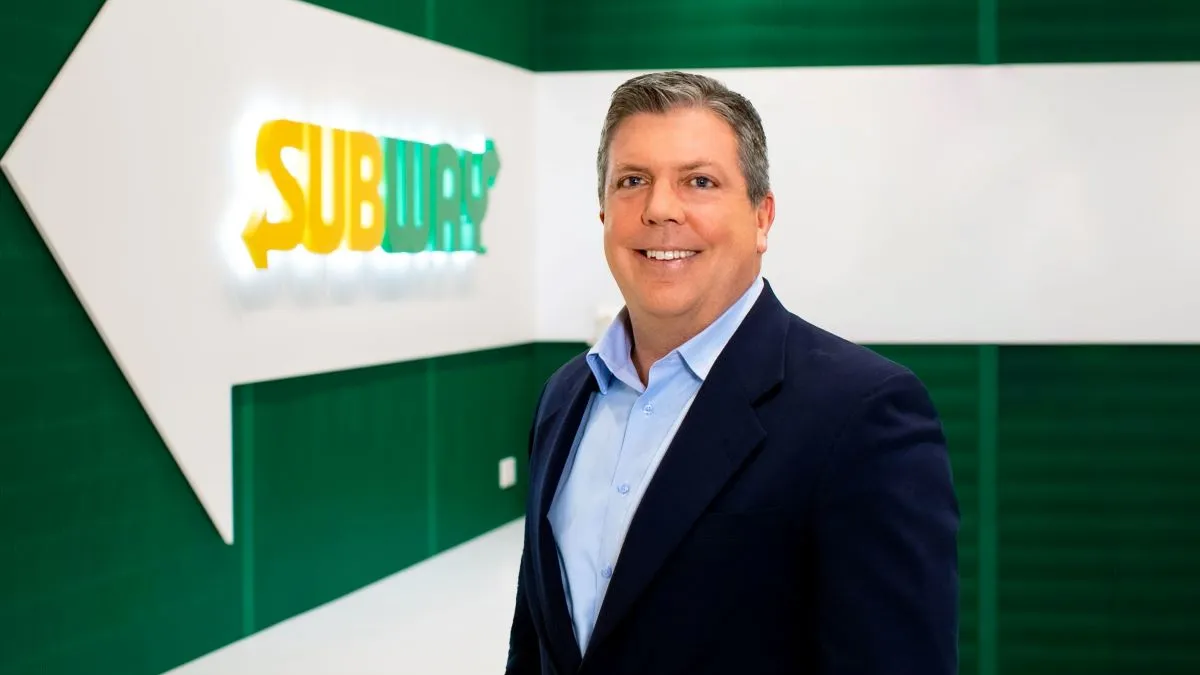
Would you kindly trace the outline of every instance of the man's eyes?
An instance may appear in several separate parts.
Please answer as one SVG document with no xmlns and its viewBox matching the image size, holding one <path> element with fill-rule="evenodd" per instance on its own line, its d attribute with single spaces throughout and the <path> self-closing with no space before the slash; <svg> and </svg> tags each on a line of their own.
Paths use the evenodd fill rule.
<svg viewBox="0 0 1200 675">
<path fill-rule="evenodd" d="M 637 176 L 627 176 L 620 179 L 616 185 L 620 188 L 629 188 L 643 185 L 646 181 L 645 177 Z M 706 176 L 696 176 L 689 179 L 688 182 L 692 186 L 703 189 L 707 189 L 715 187 L 715 182 L 710 178 Z"/>
</svg>

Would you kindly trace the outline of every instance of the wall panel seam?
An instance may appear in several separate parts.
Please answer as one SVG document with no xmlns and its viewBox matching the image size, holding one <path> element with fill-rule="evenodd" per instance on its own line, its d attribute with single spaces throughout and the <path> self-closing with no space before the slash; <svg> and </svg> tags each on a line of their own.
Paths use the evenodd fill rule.
<svg viewBox="0 0 1200 675">
<path fill-rule="evenodd" d="M 978 495 L 979 499 L 978 586 L 978 654 L 980 675 L 996 675 L 998 668 L 998 538 L 997 473 L 999 361 L 999 346 L 982 344 L 979 348 L 979 456 Z"/>
</svg>

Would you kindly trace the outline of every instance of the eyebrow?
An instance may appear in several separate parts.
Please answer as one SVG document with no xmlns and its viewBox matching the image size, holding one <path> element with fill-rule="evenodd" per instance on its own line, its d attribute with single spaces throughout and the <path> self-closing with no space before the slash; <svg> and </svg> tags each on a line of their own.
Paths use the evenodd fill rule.
<svg viewBox="0 0 1200 675">
<path fill-rule="evenodd" d="M 707 160 L 696 160 L 680 165 L 676 168 L 681 171 L 691 171 L 706 167 L 715 168 L 715 164 Z M 614 172 L 627 172 L 629 171 L 643 173 L 650 173 L 650 170 L 642 166 L 626 163 L 619 163 L 614 167 Z"/>
</svg>

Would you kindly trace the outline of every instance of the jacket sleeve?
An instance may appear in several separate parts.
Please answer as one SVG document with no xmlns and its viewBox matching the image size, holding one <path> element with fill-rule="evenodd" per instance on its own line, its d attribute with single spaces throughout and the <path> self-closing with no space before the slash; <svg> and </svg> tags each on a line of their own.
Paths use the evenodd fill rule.
<svg viewBox="0 0 1200 675">
<path fill-rule="evenodd" d="M 816 518 L 820 657 L 820 675 L 952 675 L 957 672 L 958 598 L 957 536 L 960 517 L 944 435 L 936 411 L 924 386 L 909 372 L 890 377 L 862 401 L 832 447 L 819 490 Z"/>
</svg>

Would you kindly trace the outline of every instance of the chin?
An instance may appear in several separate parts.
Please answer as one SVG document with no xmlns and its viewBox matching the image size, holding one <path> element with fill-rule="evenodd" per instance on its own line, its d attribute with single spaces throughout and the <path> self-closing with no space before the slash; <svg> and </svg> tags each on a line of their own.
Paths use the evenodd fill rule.
<svg viewBox="0 0 1200 675">
<path fill-rule="evenodd" d="M 652 316 L 665 318 L 681 316 L 687 314 L 695 305 L 694 293 L 684 289 L 667 287 L 667 288 L 660 287 L 647 290 L 638 294 L 640 307 L 642 311 Z"/>
</svg>

